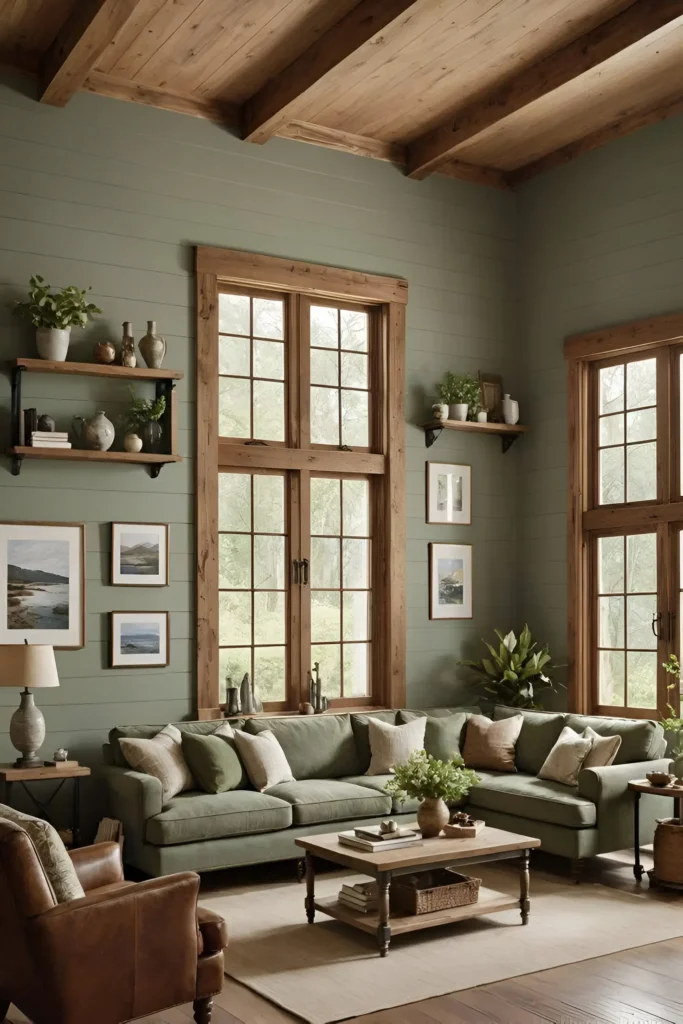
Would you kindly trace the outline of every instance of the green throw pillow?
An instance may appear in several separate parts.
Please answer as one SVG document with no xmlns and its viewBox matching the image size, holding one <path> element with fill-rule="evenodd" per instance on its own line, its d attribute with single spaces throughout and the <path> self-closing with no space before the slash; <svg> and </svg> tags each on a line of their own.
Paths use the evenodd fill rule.
<svg viewBox="0 0 683 1024">
<path fill-rule="evenodd" d="M 247 787 L 247 779 L 241 762 L 235 748 L 234 739 L 221 726 L 221 733 L 209 735 L 201 735 L 188 733 L 182 734 L 183 753 L 188 766 L 201 789 L 208 793 L 214 794 Z"/>
</svg>

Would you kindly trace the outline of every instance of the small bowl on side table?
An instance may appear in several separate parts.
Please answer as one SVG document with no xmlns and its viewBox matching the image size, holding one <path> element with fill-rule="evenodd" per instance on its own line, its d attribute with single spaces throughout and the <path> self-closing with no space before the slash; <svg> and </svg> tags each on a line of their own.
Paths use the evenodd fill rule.
<svg viewBox="0 0 683 1024">
<path fill-rule="evenodd" d="M 663 772 L 654 771 L 646 774 L 646 777 L 648 781 L 653 787 L 664 788 L 671 786 L 678 781 L 675 775 Z"/>
</svg>

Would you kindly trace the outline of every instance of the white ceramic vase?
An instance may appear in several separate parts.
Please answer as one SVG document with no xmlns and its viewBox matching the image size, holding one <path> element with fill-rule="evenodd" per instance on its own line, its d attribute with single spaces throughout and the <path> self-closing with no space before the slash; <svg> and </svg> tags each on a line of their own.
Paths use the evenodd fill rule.
<svg viewBox="0 0 683 1024">
<path fill-rule="evenodd" d="M 101 410 L 91 419 L 87 421 L 82 417 L 75 417 L 72 423 L 72 428 L 76 437 L 88 450 L 107 451 L 113 443 L 115 436 L 115 427 Z"/>
<path fill-rule="evenodd" d="M 514 425 L 518 423 L 519 419 L 519 405 L 517 401 L 511 399 L 509 394 L 505 394 L 502 403 L 503 415 L 505 423 L 509 425 Z"/>
<path fill-rule="evenodd" d="M 478 411 L 476 416 L 477 422 L 482 423 L 486 423 L 488 419 L 488 414 L 487 410 L 483 409 Z"/>
<path fill-rule="evenodd" d="M 64 329 L 39 327 L 36 331 L 36 344 L 39 357 L 46 360 L 55 361 L 66 361 L 70 338 L 70 326 Z"/>
<path fill-rule="evenodd" d="M 457 421 L 466 421 L 468 413 L 468 403 L 456 403 L 450 405 L 450 419 Z"/>
<path fill-rule="evenodd" d="M 127 453 L 137 453 L 141 451 L 143 446 L 142 440 L 136 433 L 130 433 L 124 436 L 124 448 Z"/>
<path fill-rule="evenodd" d="M 449 408 L 448 404 L 442 403 L 437 403 L 432 406 L 433 419 L 444 422 L 449 419 Z"/>
</svg>

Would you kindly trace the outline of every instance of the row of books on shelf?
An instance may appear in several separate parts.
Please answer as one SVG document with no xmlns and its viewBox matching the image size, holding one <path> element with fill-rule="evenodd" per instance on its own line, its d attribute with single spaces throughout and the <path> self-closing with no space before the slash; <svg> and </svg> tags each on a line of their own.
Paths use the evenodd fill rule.
<svg viewBox="0 0 683 1024">
<path fill-rule="evenodd" d="M 338 841 L 343 845 L 366 852 L 374 852 L 380 849 L 394 849 L 422 843 L 422 838 L 420 833 L 408 828 L 397 828 L 392 831 L 384 831 L 378 826 L 368 826 L 338 833 Z"/>
</svg>

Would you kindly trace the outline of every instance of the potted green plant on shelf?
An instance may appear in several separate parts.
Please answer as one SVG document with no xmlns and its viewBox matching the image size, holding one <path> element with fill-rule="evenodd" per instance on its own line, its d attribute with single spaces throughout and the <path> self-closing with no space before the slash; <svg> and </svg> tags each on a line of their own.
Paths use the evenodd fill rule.
<svg viewBox="0 0 683 1024">
<path fill-rule="evenodd" d="M 469 410 L 474 411 L 479 408 L 481 401 L 481 386 L 479 381 L 470 374 L 457 374 L 447 371 L 437 389 L 442 402 L 449 406 L 449 419 L 460 421 L 467 420 Z"/>
<path fill-rule="evenodd" d="M 446 761 L 439 760 L 424 750 L 412 752 L 407 762 L 394 766 L 394 777 L 384 786 L 385 792 L 403 801 L 408 797 L 421 800 L 417 813 L 418 826 L 424 838 L 436 837 L 449 821 L 450 813 L 446 801 L 459 802 L 465 798 L 472 786 L 480 782 L 479 777 L 473 770 L 465 768 L 463 759 L 459 754 Z"/>
<path fill-rule="evenodd" d="M 55 361 L 65 361 L 70 341 L 70 333 L 73 326 L 83 327 L 96 314 L 101 314 L 102 310 L 94 304 L 86 301 L 87 290 L 83 290 L 71 285 L 53 293 L 40 275 L 30 277 L 29 296 L 28 301 L 15 303 L 14 313 L 36 326 L 36 345 L 40 358 Z"/>
<path fill-rule="evenodd" d="M 126 433 L 124 440 L 124 449 L 129 452 L 138 452 L 143 448 L 152 452 L 157 451 L 162 437 L 163 431 L 160 421 L 166 410 L 166 396 L 161 395 L 154 399 L 142 399 L 137 396 L 133 387 L 130 388 L 131 404 L 124 416 L 124 425 Z"/>
<path fill-rule="evenodd" d="M 531 709 L 542 709 L 543 705 L 538 698 L 542 692 L 556 692 L 555 684 L 546 672 L 552 668 L 550 651 L 547 646 L 537 650 L 537 643 L 533 640 L 529 628 L 526 624 L 518 639 L 512 630 L 506 635 L 495 629 L 499 642 L 498 648 L 483 640 L 490 656 L 477 661 L 463 661 L 458 663 L 473 670 L 482 684 L 484 692 L 490 695 L 496 703 L 511 707 Z"/>
</svg>

